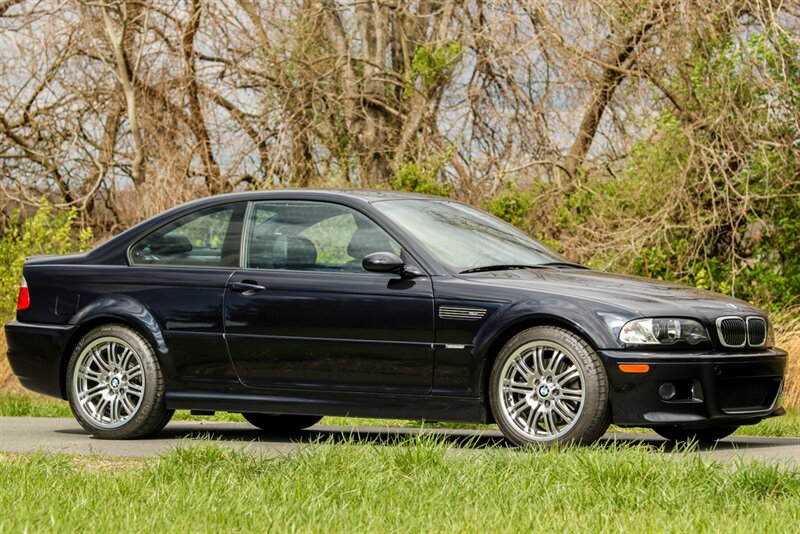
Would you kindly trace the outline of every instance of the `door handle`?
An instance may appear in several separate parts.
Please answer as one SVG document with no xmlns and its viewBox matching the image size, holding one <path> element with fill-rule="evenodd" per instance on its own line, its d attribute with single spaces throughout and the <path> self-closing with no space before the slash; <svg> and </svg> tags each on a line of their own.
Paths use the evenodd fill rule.
<svg viewBox="0 0 800 534">
<path fill-rule="evenodd" d="M 266 289 L 266 287 L 257 283 L 256 281 L 250 280 L 244 280 L 240 282 L 233 282 L 228 284 L 228 288 L 232 291 L 248 294 L 251 294 L 258 291 L 262 291 Z"/>
</svg>

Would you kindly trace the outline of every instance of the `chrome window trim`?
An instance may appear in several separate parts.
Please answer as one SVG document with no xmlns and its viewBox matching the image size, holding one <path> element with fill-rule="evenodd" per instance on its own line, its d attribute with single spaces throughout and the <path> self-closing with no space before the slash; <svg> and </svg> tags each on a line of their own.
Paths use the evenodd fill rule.
<svg viewBox="0 0 800 534">
<path fill-rule="evenodd" d="M 748 341 L 747 323 L 746 323 L 745 319 L 739 316 L 724 316 L 716 318 L 716 328 L 719 340 L 722 346 L 730 348 L 741 348 L 746 346 Z M 722 321 L 732 319 L 741 321 L 745 330 L 744 341 L 740 344 L 728 344 L 725 340 L 724 336 L 722 332 L 721 325 Z"/>
</svg>

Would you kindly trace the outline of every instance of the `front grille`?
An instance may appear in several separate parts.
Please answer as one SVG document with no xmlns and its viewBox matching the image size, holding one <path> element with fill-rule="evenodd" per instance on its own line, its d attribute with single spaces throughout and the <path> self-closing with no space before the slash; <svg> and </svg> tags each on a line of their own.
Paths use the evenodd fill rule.
<svg viewBox="0 0 800 534">
<path fill-rule="evenodd" d="M 739 317 L 722 317 L 717 320 L 717 328 L 721 343 L 727 347 L 733 347 L 737 348 L 745 346 L 747 339 L 747 330 L 745 320 Z"/>
<path fill-rule="evenodd" d="M 763 318 L 757 317 L 748 317 L 746 321 L 748 332 L 748 344 L 752 347 L 760 347 L 765 345 L 767 334 L 767 323 Z"/>
<path fill-rule="evenodd" d="M 720 407 L 725 413 L 737 413 L 768 410 L 774 404 L 780 390 L 781 382 L 781 377 L 738 377 L 719 379 L 717 383 L 717 391 Z"/>
</svg>

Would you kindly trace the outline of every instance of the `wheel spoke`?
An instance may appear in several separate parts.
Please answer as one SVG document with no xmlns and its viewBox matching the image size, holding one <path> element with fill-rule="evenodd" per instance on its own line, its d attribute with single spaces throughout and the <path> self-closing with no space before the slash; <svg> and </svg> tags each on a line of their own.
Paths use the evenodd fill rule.
<svg viewBox="0 0 800 534">
<path fill-rule="evenodd" d="M 554 435 L 558 432 L 558 428 L 555 424 L 552 412 L 548 412 L 544 414 L 545 427 L 548 434 Z"/>
<path fill-rule="evenodd" d="M 556 382 L 563 387 L 565 386 L 574 380 L 579 378 L 580 374 L 578 368 L 573 365 L 567 369 L 563 372 L 559 374 L 554 377 Z"/>
<path fill-rule="evenodd" d="M 91 352 L 91 361 L 96 363 L 102 371 L 110 372 L 111 370 L 110 366 L 107 364 L 99 350 L 93 349 Z"/>
<path fill-rule="evenodd" d="M 78 398 L 78 402 L 82 405 L 87 405 L 92 406 L 92 400 L 105 394 L 107 390 L 106 388 L 102 388 L 102 389 L 82 396 Z"/>
<path fill-rule="evenodd" d="M 507 410 L 512 417 L 516 416 L 527 403 L 527 398 L 523 398 L 517 402 Z"/>
<path fill-rule="evenodd" d="M 116 396 L 110 400 L 110 418 L 112 423 L 117 422 L 120 418 L 119 410 L 120 402 L 120 396 Z"/>
<path fill-rule="evenodd" d="M 107 390 L 107 386 L 104 384 L 98 384 L 93 387 L 87 390 L 79 392 L 78 397 L 79 402 L 85 403 L 89 399 L 101 394 Z"/>
<path fill-rule="evenodd" d="M 533 418 L 531 425 L 532 430 L 534 434 L 537 434 L 540 428 L 539 425 L 541 421 L 543 416 L 543 412 L 540 410 L 536 410 L 536 412 Z"/>
<path fill-rule="evenodd" d="M 534 352 L 534 362 L 536 373 L 540 375 L 544 373 L 546 368 L 544 364 L 544 347 L 539 346 Z"/>
<path fill-rule="evenodd" d="M 561 363 L 565 357 L 564 353 L 560 351 L 556 352 L 551 360 L 548 370 L 550 373 L 554 373 L 557 371 L 558 367 Z"/>
<path fill-rule="evenodd" d="M 570 389 L 562 389 L 560 392 L 560 399 L 566 401 L 581 402 L 583 397 L 582 390 Z"/>
<path fill-rule="evenodd" d="M 540 405 L 536 406 L 530 410 L 528 417 L 526 421 L 526 432 L 530 432 L 532 428 L 534 418 L 538 413 L 540 409 Z"/>
<path fill-rule="evenodd" d="M 515 386 L 504 386 L 503 389 L 504 393 L 513 393 L 518 394 L 525 395 L 529 394 L 532 390 L 532 388 L 526 387 L 526 388 Z"/>
<path fill-rule="evenodd" d="M 125 370 L 134 352 L 130 348 L 125 347 L 120 357 L 120 369 Z"/>
<path fill-rule="evenodd" d="M 530 377 L 533 372 L 521 358 L 515 362 L 515 366 L 516 372 L 524 378 Z"/>
<path fill-rule="evenodd" d="M 130 415 L 134 413 L 136 403 L 132 403 L 128 398 L 129 393 L 125 392 L 121 398 L 121 402 L 128 415 Z"/>
<path fill-rule="evenodd" d="M 138 396 L 136 397 L 141 397 L 143 393 L 143 388 L 140 384 L 132 383 L 128 383 L 127 388 L 128 391 L 134 395 Z"/>
<path fill-rule="evenodd" d="M 83 367 L 78 373 L 81 379 L 94 382 L 99 382 L 101 378 L 101 373 L 97 372 L 93 372 L 89 367 Z"/>
<path fill-rule="evenodd" d="M 107 406 L 109 402 L 108 398 L 104 397 L 97 403 L 98 404 L 94 407 L 95 411 L 95 415 L 98 419 L 102 421 L 104 417 L 104 413 Z"/>
<path fill-rule="evenodd" d="M 559 400 L 554 402 L 553 409 L 561 418 L 566 425 L 573 421 L 576 415 L 571 409 Z"/>
<path fill-rule="evenodd" d="M 140 365 L 136 365 L 136 366 L 130 369 L 126 374 L 126 376 L 129 381 L 139 377 L 142 373 L 142 369 Z"/>
<path fill-rule="evenodd" d="M 117 357 L 117 347 L 116 343 L 112 341 L 108 345 L 107 349 L 108 359 L 109 364 L 113 367 L 119 364 Z"/>
</svg>

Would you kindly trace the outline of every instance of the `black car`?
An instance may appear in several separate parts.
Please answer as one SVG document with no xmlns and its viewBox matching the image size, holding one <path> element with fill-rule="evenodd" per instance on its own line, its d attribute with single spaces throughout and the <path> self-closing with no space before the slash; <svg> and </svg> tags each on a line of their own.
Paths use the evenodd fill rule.
<svg viewBox="0 0 800 534">
<path fill-rule="evenodd" d="M 85 254 L 29 258 L 25 264 L 16 321 L 5 325 L 11 366 L 23 385 L 34 391 L 68 400 L 78 422 L 97 438 L 139 438 L 160 431 L 176 409 L 241 412 L 248 421 L 265 430 L 287 432 L 309 427 L 326 415 L 496 423 L 515 444 L 592 443 L 613 423 L 622 426 L 650 427 L 669 439 L 719 440 L 741 426 L 783 413 L 778 406 L 787 354 L 775 347 L 766 314 L 747 303 L 710 292 L 652 280 L 598 272 L 570 262 L 513 227 L 469 206 L 440 198 L 390 192 L 305 190 L 240 193 L 203 199 L 175 208 L 136 226 Z"/>
</svg>

